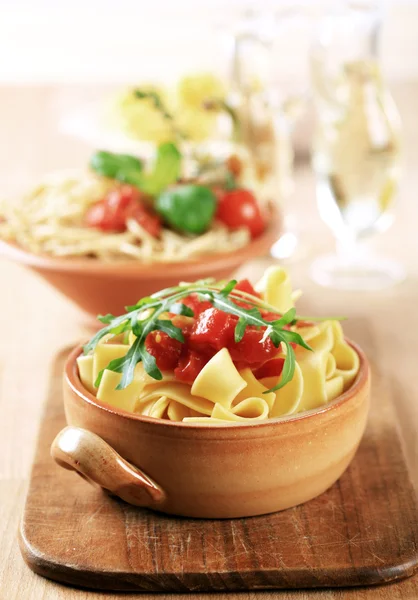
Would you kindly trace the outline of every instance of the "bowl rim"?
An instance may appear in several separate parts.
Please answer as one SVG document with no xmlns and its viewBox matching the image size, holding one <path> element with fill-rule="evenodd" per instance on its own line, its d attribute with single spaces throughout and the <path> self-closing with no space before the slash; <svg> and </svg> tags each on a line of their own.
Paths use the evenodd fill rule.
<svg viewBox="0 0 418 600">
<path fill-rule="evenodd" d="M 357 353 L 360 359 L 360 367 L 354 382 L 345 392 L 330 402 L 316 408 L 294 414 L 246 424 L 239 422 L 216 423 L 210 424 L 164 420 L 146 416 L 115 408 L 99 400 L 83 386 L 78 374 L 76 359 L 83 353 L 83 345 L 78 345 L 71 351 L 66 361 L 64 369 L 64 378 L 67 385 L 80 399 L 93 406 L 113 415 L 133 421 L 137 421 L 154 425 L 162 429 L 173 428 L 183 430 L 225 430 L 233 431 L 265 428 L 273 424 L 278 425 L 282 423 L 292 423 L 312 418 L 318 415 L 334 411 L 354 397 L 366 384 L 369 378 L 370 367 L 367 357 L 361 348 L 355 343 L 347 338 L 345 338 L 347 342 Z"/>
<path fill-rule="evenodd" d="M 278 239 L 281 230 L 282 220 L 279 208 L 274 208 L 268 220 L 269 224 L 262 234 L 244 246 L 233 251 L 203 255 L 180 261 L 158 261 L 142 262 L 138 260 L 104 261 L 99 259 L 84 257 L 57 257 L 44 254 L 37 254 L 25 249 L 15 242 L 10 240 L 0 239 L 0 255 L 14 261 L 36 269 L 49 270 L 65 272 L 82 272 L 88 274 L 109 274 L 118 277 L 130 274 L 135 276 L 144 275 L 151 279 L 161 279 L 161 268 L 168 268 L 172 277 L 181 277 L 184 272 L 189 276 L 204 270 L 215 270 L 227 267 L 228 263 L 235 265 L 258 256 L 270 247 Z"/>
</svg>

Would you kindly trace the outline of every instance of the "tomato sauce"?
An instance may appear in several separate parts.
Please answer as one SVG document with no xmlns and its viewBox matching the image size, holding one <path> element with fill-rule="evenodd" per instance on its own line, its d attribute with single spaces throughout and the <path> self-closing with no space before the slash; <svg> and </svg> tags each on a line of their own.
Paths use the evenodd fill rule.
<svg viewBox="0 0 418 600">
<path fill-rule="evenodd" d="M 173 370 L 177 380 L 191 384 L 210 359 L 222 348 L 227 348 L 235 365 L 239 369 L 250 367 L 258 378 L 281 374 L 284 359 L 274 359 L 278 351 L 269 337 L 263 340 L 266 327 L 247 326 L 242 339 L 236 343 L 234 338 L 235 330 L 238 321 L 238 317 L 215 308 L 209 301 L 199 299 L 197 294 L 191 294 L 181 302 L 194 311 L 194 319 L 173 315 L 174 324 L 181 328 L 184 336 L 184 344 L 173 339 L 163 332 L 153 332 L 148 335 L 146 341 L 146 350 L 155 357 L 159 370 Z M 239 295 L 240 291 L 259 297 L 249 281 L 241 280 L 234 289 L 232 294 Z M 261 310 L 262 317 L 268 320 L 279 319 L 281 315 Z M 248 308 L 252 306 L 244 301 L 234 300 L 237 304 Z"/>
</svg>

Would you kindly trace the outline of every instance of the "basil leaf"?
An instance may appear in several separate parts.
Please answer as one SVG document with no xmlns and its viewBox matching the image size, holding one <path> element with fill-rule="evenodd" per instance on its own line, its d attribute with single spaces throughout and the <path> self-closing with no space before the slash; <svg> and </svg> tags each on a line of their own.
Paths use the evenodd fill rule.
<svg viewBox="0 0 418 600">
<path fill-rule="evenodd" d="M 155 206 L 156 210 L 163 218 L 165 222 L 173 228 L 181 232 L 196 234 L 204 233 L 210 225 L 214 216 L 217 204 L 215 195 L 208 187 L 192 184 L 179 185 L 171 189 L 165 190 L 157 199 Z"/>
<path fill-rule="evenodd" d="M 137 157 L 126 154 L 120 154 L 103 151 L 97 151 L 92 157 L 90 161 L 90 166 L 92 170 L 101 175 L 110 178 L 126 181 L 126 176 L 133 173 L 137 175 L 142 171 L 142 162 Z"/>
</svg>

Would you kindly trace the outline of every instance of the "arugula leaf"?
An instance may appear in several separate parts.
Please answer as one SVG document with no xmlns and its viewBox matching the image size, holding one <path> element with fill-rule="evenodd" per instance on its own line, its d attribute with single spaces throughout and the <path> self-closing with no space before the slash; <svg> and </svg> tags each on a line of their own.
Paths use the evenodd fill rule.
<svg viewBox="0 0 418 600">
<path fill-rule="evenodd" d="M 246 319 L 244 317 L 240 317 L 236 325 L 234 332 L 234 339 L 235 343 L 238 343 L 243 339 L 247 325 Z"/>
<path fill-rule="evenodd" d="M 297 344 L 308 350 L 312 350 L 312 349 L 305 341 L 299 333 L 290 331 L 288 330 L 283 330 L 280 334 L 283 339 L 283 341 L 288 342 L 292 342 Z"/>
<path fill-rule="evenodd" d="M 296 308 L 292 308 L 286 312 L 281 318 L 272 322 L 278 327 L 283 327 L 291 323 L 295 320 L 296 312 Z"/>
<path fill-rule="evenodd" d="M 145 347 L 145 343 L 143 341 L 139 347 L 140 358 L 143 364 L 145 371 L 153 378 L 158 381 L 162 380 L 162 374 L 157 366 L 155 357 L 148 352 Z"/>
<path fill-rule="evenodd" d="M 169 337 L 178 341 L 184 344 L 184 337 L 181 328 L 177 327 L 169 320 L 164 320 L 160 319 L 158 322 L 158 329 L 166 333 Z"/>
<path fill-rule="evenodd" d="M 188 306 L 182 303 L 177 302 L 172 304 L 169 308 L 169 312 L 179 315 L 187 316 L 189 317 L 193 317 L 194 313 L 192 309 Z"/>
<path fill-rule="evenodd" d="M 231 280 L 221 289 L 219 293 L 223 296 L 228 296 L 235 287 L 237 284 L 237 280 Z"/>
<path fill-rule="evenodd" d="M 115 320 L 115 316 L 110 313 L 109 313 L 105 315 L 98 315 L 97 318 L 100 321 L 105 324 L 107 324 L 111 323 L 114 318 Z"/>
<path fill-rule="evenodd" d="M 279 383 L 272 388 L 262 393 L 265 394 L 274 392 L 280 389 L 285 386 L 288 382 L 292 380 L 294 375 L 296 361 L 294 352 L 292 346 L 286 341 L 284 341 L 287 350 Z"/>
<path fill-rule="evenodd" d="M 244 298 L 233 291 L 237 282 L 233 280 L 219 288 L 207 281 L 185 284 L 163 290 L 141 300 L 134 305 L 127 307 L 127 313 L 118 317 L 107 315 L 101 318 L 106 325 L 84 347 L 84 353 L 92 352 L 103 337 L 109 333 L 133 331 L 136 339 L 125 356 L 110 362 L 106 368 L 123 374 L 117 389 L 124 389 L 133 379 L 136 365 L 142 361 L 146 372 L 156 380 L 161 380 L 162 376 L 154 358 L 146 349 L 145 343 L 147 335 L 153 331 L 162 331 L 183 344 L 184 340 L 182 331 L 169 320 L 160 317 L 163 313 L 171 312 L 193 316 L 193 311 L 180 301 L 191 294 L 196 294 L 200 298 L 208 301 L 216 308 L 239 318 L 234 332 L 235 343 L 240 343 L 248 326 L 263 328 L 264 332 L 261 342 L 269 338 L 277 348 L 282 342 L 287 350 L 279 385 L 268 391 L 275 391 L 288 383 L 294 375 L 296 359 L 292 344 L 296 344 L 308 350 L 312 350 L 299 334 L 284 328 L 295 320 L 295 309 L 291 309 L 275 321 L 266 321 L 259 310 L 264 306 L 263 301 L 258 298 L 245 294 L 245 300 L 252 308 L 244 308 L 240 303 Z M 94 385 L 100 383 L 102 372 Z"/>
</svg>

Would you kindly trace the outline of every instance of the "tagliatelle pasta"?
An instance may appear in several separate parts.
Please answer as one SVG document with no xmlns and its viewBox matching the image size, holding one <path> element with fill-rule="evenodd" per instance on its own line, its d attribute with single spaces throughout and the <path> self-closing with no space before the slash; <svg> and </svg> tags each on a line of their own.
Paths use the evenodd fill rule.
<svg viewBox="0 0 418 600">
<path fill-rule="evenodd" d="M 267 320 L 265 328 L 253 327 L 240 331 L 239 318 L 214 306 L 203 297 L 185 297 L 183 308 L 175 312 L 187 312 L 185 316 L 175 316 L 169 311 L 162 312 L 159 318 L 183 327 L 182 342 L 160 332 L 150 333 L 146 339 L 146 350 L 159 362 L 161 379 L 155 379 L 140 361 L 136 366 L 132 382 L 123 390 L 114 389 L 121 380 L 121 374 L 107 370 L 110 360 L 122 360 L 137 341 L 135 334 L 102 337 L 92 354 L 78 357 L 79 376 L 86 389 L 93 392 L 101 402 L 145 416 L 194 424 L 243 424 L 283 417 L 318 408 L 335 399 L 351 386 L 358 372 L 360 364 L 358 353 L 345 341 L 340 322 L 327 320 L 315 324 L 295 319 L 291 307 L 288 325 L 281 330 L 293 340 L 298 333 L 309 342 L 309 349 L 296 342 L 293 347 L 279 342 L 276 346 L 268 341 L 268 325 L 279 321 L 292 300 L 293 295 L 288 276 L 279 266 L 270 269 L 258 288 L 264 290 L 261 298 L 248 293 L 251 284 L 243 282 L 234 288 L 243 292 L 221 292 L 217 306 L 228 306 L 227 294 L 231 293 L 236 307 L 241 304 L 254 315 L 263 314 Z M 289 352 L 294 352 L 295 364 L 291 379 L 281 386 L 285 373 L 286 358 Z M 273 302 L 278 302 L 282 308 L 273 313 Z M 266 305 L 264 298 L 270 299 Z"/>
<path fill-rule="evenodd" d="M 227 408 L 231 406 L 232 402 L 243 389 L 247 386 L 247 382 L 243 379 L 235 366 L 227 349 L 223 348 L 211 359 L 198 375 L 191 388 L 192 395 L 199 395 L 214 403 L 218 403 Z"/>
</svg>

